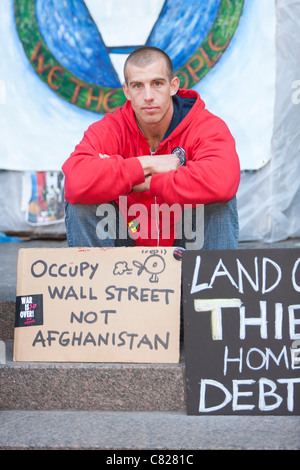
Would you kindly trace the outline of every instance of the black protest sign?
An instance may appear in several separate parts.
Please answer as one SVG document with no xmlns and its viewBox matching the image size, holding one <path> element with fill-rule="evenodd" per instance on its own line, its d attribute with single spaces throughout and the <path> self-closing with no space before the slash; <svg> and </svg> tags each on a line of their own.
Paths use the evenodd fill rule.
<svg viewBox="0 0 300 470">
<path fill-rule="evenodd" d="M 221 415 L 300 415 L 300 250 L 294 249 L 277 250 L 273 249 L 262 250 L 190 251 L 184 252 L 182 264 L 183 286 L 184 336 L 186 364 L 187 409 L 189 415 L 216 414 Z"/>
</svg>

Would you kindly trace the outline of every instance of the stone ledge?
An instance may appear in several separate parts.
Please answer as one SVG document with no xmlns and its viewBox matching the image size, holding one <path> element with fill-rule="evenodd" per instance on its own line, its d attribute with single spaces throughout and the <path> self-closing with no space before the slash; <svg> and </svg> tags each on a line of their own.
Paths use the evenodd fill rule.
<svg viewBox="0 0 300 470">
<path fill-rule="evenodd" d="M 40 363 L 14 362 L 12 359 L 13 343 L 9 341 L 6 345 L 6 364 L 0 364 L 0 406 L 2 410 L 90 410 L 113 411 L 182 411 L 186 409 L 185 386 L 185 368 L 183 359 L 177 364 L 86 363 Z"/>
<path fill-rule="evenodd" d="M 16 305 L 14 301 L 0 301 L 0 341 L 13 341 L 14 335 L 15 310 L 15 305 Z"/>
</svg>

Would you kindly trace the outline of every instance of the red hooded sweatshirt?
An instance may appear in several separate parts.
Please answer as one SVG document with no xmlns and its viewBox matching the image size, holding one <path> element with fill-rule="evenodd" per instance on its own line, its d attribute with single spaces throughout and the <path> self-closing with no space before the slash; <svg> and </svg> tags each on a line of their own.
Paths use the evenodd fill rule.
<svg viewBox="0 0 300 470">
<path fill-rule="evenodd" d="M 172 246 L 175 238 L 174 226 L 179 218 L 177 208 L 190 207 L 202 204 L 223 203 L 234 197 L 237 191 L 240 179 L 240 167 L 234 140 L 226 124 L 207 110 L 204 103 L 197 92 L 193 90 L 178 90 L 178 97 L 195 98 L 195 102 L 188 113 L 167 138 L 162 140 L 154 155 L 170 154 L 175 147 L 181 147 L 186 151 L 187 163 L 178 170 L 162 174 L 154 174 L 151 179 L 150 190 L 143 193 L 132 191 L 132 187 L 145 181 L 144 172 L 137 156 L 150 155 L 150 149 L 147 141 L 137 125 L 130 101 L 128 101 L 113 114 L 107 114 L 99 121 L 91 125 L 85 133 L 83 138 L 62 167 L 65 177 L 65 200 L 72 204 L 99 204 L 114 201 L 118 204 L 129 223 L 135 219 L 139 228 L 134 236 L 136 245 L 145 246 L 157 246 L 159 240 L 159 246 Z M 162 233 L 162 211 L 171 207 L 175 211 L 169 211 L 170 226 Z M 102 159 L 99 154 L 110 156 Z M 173 213 L 178 214 L 172 218 Z"/>
</svg>

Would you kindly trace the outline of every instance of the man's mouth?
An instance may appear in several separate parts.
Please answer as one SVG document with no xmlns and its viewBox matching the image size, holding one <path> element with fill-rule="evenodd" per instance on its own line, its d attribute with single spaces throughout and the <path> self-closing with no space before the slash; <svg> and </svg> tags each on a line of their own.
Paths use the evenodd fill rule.
<svg viewBox="0 0 300 470">
<path fill-rule="evenodd" d="M 144 107 L 143 110 L 147 112 L 151 112 L 157 110 L 158 108 L 154 106 L 146 106 L 148 107 Z"/>
</svg>

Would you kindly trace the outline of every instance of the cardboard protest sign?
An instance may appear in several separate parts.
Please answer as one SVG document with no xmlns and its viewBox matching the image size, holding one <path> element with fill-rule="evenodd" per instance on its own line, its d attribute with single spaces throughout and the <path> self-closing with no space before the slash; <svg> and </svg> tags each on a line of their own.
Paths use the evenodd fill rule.
<svg viewBox="0 0 300 470">
<path fill-rule="evenodd" d="M 295 249 L 241 250 L 190 252 L 184 252 L 182 261 L 183 280 L 184 333 L 186 368 L 187 402 L 187 412 L 191 415 L 216 414 L 251 415 L 283 415 L 300 414 L 300 250 Z"/>
<path fill-rule="evenodd" d="M 19 251 L 17 281 L 17 289 L 14 346 L 14 361 L 117 362 L 156 362 L 174 363 L 179 362 L 179 345 L 181 278 L 181 262 L 174 258 L 172 248 L 145 249 L 147 248 L 87 248 L 23 249 Z"/>
</svg>

